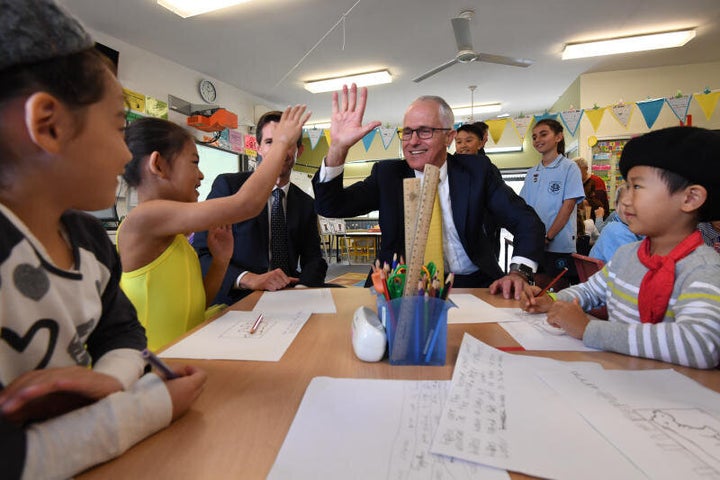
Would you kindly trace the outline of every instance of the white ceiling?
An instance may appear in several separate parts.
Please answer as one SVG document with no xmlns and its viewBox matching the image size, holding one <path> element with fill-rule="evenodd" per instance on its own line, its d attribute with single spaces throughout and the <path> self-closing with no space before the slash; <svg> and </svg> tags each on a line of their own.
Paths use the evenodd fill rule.
<svg viewBox="0 0 720 480">
<path fill-rule="evenodd" d="M 394 75 L 393 84 L 370 87 L 366 119 L 399 124 L 406 106 L 419 95 L 442 95 L 453 107 L 470 105 L 470 85 L 477 85 L 473 103 L 503 102 L 503 111 L 511 114 L 545 112 L 580 74 L 588 72 L 720 61 L 720 0 L 404 0 L 257 0 L 210 14 L 182 19 L 151 0 L 60 0 L 89 27 L 267 99 L 270 105 L 307 104 L 314 113 L 312 122 L 330 119 L 331 93 L 312 94 L 303 89 L 302 81 L 386 68 Z M 593 59 L 562 61 L 559 57 L 564 43 L 696 26 L 698 36 L 682 48 Z M 475 51 L 534 59 L 536 64 L 523 68 L 476 62 L 456 65 L 418 84 L 411 80 L 454 57 L 457 49 L 450 19 L 469 8 L 476 11 L 471 23 Z M 344 23 L 327 34 L 349 9 Z"/>
</svg>

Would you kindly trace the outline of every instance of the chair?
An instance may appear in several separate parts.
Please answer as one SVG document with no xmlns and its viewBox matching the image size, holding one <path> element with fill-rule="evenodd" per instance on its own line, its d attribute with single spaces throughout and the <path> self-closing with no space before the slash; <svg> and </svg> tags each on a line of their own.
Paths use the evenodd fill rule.
<svg viewBox="0 0 720 480">
<path fill-rule="evenodd" d="M 324 217 L 318 216 L 318 225 L 321 242 L 321 246 L 325 256 L 328 263 L 332 262 L 331 261 L 332 246 L 333 234 L 329 220 Z"/>
<path fill-rule="evenodd" d="M 344 248 L 347 260 L 347 264 L 351 265 L 350 256 L 350 243 L 347 234 L 346 223 L 344 219 L 332 218 L 334 219 L 328 219 L 330 223 L 330 228 L 335 238 L 337 249 L 337 260 L 340 264 L 342 257 L 342 249 Z"/>
<path fill-rule="evenodd" d="M 583 255 L 572 253 L 572 256 L 574 260 L 578 276 L 581 282 L 585 282 L 595 273 L 602 269 L 604 263 L 602 260 Z M 605 306 L 588 311 L 588 313 L 593 316 L 600 319 L 607 320 L 608 316 L 607 310 Z"/>
<path fill-rule="evenodd" d="M 593 274 L 602 269 L 604 263 L 602 260 L 579 254 L 575 253 L 572 253 L 578 276 L 580 281 L 583 282 L 587 281 Z"/>
</svg>

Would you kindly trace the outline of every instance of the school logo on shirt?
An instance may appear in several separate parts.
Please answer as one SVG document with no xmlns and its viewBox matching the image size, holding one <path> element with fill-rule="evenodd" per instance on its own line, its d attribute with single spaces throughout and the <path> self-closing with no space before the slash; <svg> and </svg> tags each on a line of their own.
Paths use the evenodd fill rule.
<svg viewBox="0 0 720 480">
<path fill-rule="evenodd" d="M 556 195 L 561 192 L 562 188 L 561 182 L 557 181 L 553 181 L 549 183 L 548 189 L 549 193 Z"/>
</svg>

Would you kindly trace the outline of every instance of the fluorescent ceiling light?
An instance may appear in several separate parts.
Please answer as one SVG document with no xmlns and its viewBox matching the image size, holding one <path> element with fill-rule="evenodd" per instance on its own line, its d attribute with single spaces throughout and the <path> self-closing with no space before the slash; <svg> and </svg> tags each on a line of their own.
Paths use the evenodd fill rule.
<svg viewBox="0 0 720 480">
<path fill-rule="evenodd" d="M 189 17 L 222 9 L 228 7 L 249 1 L 250 0 L 205 0 L 201 1 L 193 0 L 157 0 L 157 3 L 183 18 Z"/>
<path fill-rule="evenodd" d="M 682 46 L 695 37 L 695 29 L 684 30 L 632 36 L 571 44 L 567 44 L 564 49 L 562 56 L 563 60 L 607 55 L 667 48 L 678 47 Z"/>
<path fill-rule="evenodd" d="M 499 101 L 498 103 L 494 103 L 477 105 L 465 107 L 459 107 L 451 109 L 456 117 L 463 117 L 478 114 L 492 113 L 500 111 L 502 109 L 502 105 Z"/>
<path fill-rule="evenodd" d="M 304 88 L 313 93 L 318 93 L 332 91 L 336 91 L 342 89 L 343 85 L 349 85 L 354 83 L 359 87 L 382 84 L 388 83 L 392 83 L 392 77 L 388 70 L 372 72 L 333 78 L 310 81 L 305 82 Z"/>
<path fill-rule="evenodd" d="M 485 152 L 488 153 L 503 153 L 518 152 L 522 152 L 523 150 L 523 146 L 511 146 L 507 147 L 495 147 L 485 148 Z"/>
</svg>

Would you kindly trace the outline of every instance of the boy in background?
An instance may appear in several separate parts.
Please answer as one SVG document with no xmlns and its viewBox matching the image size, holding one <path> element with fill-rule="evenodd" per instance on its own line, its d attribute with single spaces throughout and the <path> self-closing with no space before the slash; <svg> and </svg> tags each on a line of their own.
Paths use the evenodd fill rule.
<svg viewBox="0 0 720 480">
<path fill-rule="evenodd" d="M 191 367 L 175 367 L 176 379 L 165 381 L 153 373 L 142 376 L 145 366 L 141 353 L 147 342 L 132 305 L 119 288 L 120 261 L 100 222 L 79 210 L 105 209 L 114 202 L 117 179 L 130 155 L 124 140 L 125 104 L 121 85 L 85 30 L 51 0 L 0 0 L 0 199 L 0 475 L 4 479 L 66 478 L 118 455 L 137 442 L 164 427 L 187 411 L 205 383 L 205 373 Z"/>
<path fill-rule="evenodd" d="M 533 297 L 539 290 L 527 288 L 521 299 L 526 312 L 548 312 L 548 322 L 591 347 L 698 368 L 715 368 L 720 360 L 720 258 L 713 249 L 704 244 L 697 227 L 698 221 L 720 220 L 720 171 L 715 166 L 720 145 L 720 133 L 695 127 L 673 127 L 648 133 L 628 142 L 621 156 L 620 169 L 627 182 L 628 191 L 623 200 L 628 227 L 636 234 L 647 236 L 643 241 L 621 246 L 607 265 L 585 283 L 571 287 L 556 294 L 556 302 L 551 296 Z M 609 321 L 590 320 L 584 311 L 607 305 Z"/>
</svg>

